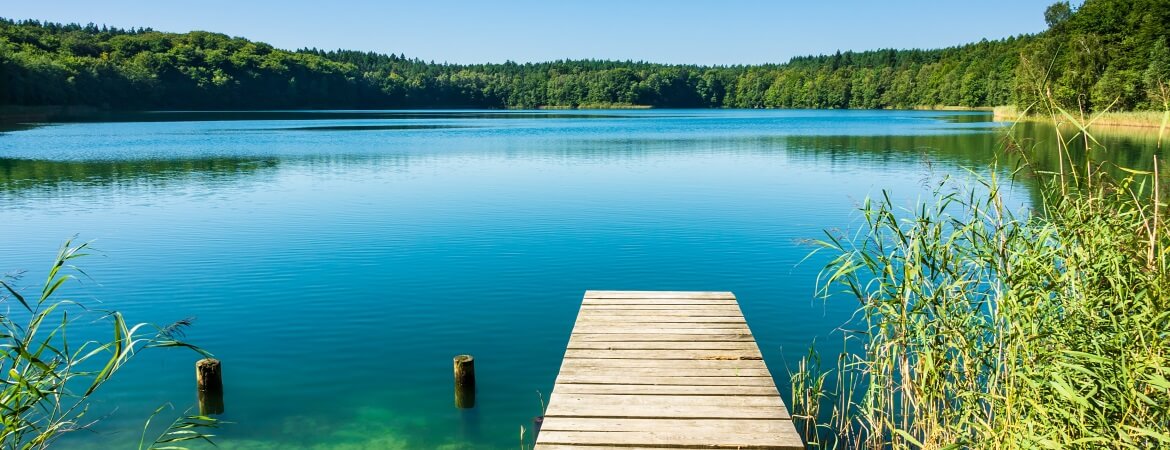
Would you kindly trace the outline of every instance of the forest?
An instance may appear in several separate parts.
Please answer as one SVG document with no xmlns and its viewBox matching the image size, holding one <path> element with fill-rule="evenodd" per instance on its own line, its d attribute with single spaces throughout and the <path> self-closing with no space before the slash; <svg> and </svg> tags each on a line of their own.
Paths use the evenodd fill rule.
<svg viewBox="0 0 1170 450">
<path fill-rule="evenodd" d="M 570 60 L 532 63 L 446 64 L 401 55 L 345 50 L 281 50 L 261 42 L 209 32 L 166 33 L 147 28 L 120 29 L 103 26 L 0 19 L 0 106 L 81 105 L 107 109 L 240 109 L 307 108 L 373 109 L 422 108 L 593 108 L 616 107 L 699 108 L 904 108 L 944 106 L 984 107 L 1014 104 L 1023 108 L 1049 94 L 1066 107 L 1087 111 L 1108 108 L 1115 110 L 1165 109 L 1170 101 L 1170 52 L 1167 40 L 1170 27 L 1170 0 L 1087 0 L 1078 7 L 1059 1 L 1042 12 L 1048 25 L 1047 31 L 939 49 L 886 49 L 797 57 L 780 64 L 723 66 L 669 65 L 638 61 Z"/>
</svg>

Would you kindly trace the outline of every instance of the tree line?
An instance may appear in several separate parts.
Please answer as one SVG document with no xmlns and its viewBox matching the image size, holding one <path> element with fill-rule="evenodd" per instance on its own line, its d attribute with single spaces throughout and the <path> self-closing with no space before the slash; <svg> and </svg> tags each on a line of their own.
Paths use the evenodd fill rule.
<svg viewBox="0 0 1170 450">
<path fill-rule="evenodd" d="M 436 63 L 401 55 L 343 50 L 281 50 L 261 42 L 209 32 L 167 33 L 145 28 L 127 29 L 0 18 L 0 105 L 85 105 L 117 109 L 407 108 L 506 108 L 647 106 L 669 108 L 905 108 L 940 105 L 979 107 L 1012 104 L 1025 106 L 1048 94 L 1071 108 L 1160 109 L 1167 105 L 1170 68 L 1167 33 L 1170 28 L 1170 0 L 1087 0 L 1077 9 L 1062 1 L 1045 10 L 1048 31 L 940 49 L 878 50 L 798 57 L 782 64 L 722 66 L 672 65 L 635 61 L 569 60 L 536 63 L 458 64 Z"/>
</svg>

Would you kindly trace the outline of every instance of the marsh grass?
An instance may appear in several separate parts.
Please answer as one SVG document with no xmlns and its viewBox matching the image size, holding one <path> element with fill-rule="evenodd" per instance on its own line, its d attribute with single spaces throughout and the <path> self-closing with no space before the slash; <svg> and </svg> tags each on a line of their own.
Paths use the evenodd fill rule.
<svg viewBox="0 0 1170 450">
<path fill-rule="evenodd" d="M 1087 128 L 1091 128 L 1093 134 L 1152 134 L 1157 137 L 1160 148 L 1170 126 L 1170 110 L 1162 111 L 1103 111 L 1093 114 L 1078 114 L 1078 118 L 1067 119 L 1057 110 L 1049 111 L 1057 114 L 1037 114 L 1038 111 L 1021 110 L 1014 105 L 993 107 L 993 121 L 1041 121 L 1061 125 L 1076 127 L 1083 125 Z"/>
<path fill-rule="evenodd" d="M 144 324 L 131 325 L 117 311 L 94 311 L 61 296 L 61 288 L 81 272 L 72 262 L 86 255 L 88 244 L 75 245 L 67 241 L 59 251 L 39 292 L 26 293 L 14 286 L 15 274 L 0 279 L 0 304 L 5 308 L 0 317 L 0 398 L 0 449 L 36 449 L 48 447 L 64 434 L 88 428 L 98 421 L 89 414 L 89 398 L 140 352 L 150 348 L 183 347 L 207 356 L 205 351 L 177 339 L 191 320 L 186 319 L 161 327 Z M 179 449 L 187 441 L 211 441 L 204 431 L 219 424 L 215 418 L 195 415 L 181 415 L 151 440 L 146 439 L 150 422 L 164 411 L 162 406 L 147 420 L 139 449 Z M 87 328 L 97 316 L 98 322 L 111 328 L 109 340 L 77 342 L 70 338 L 70 330 L 78 327 L 78 320 L 85 320 Z"/>
<path fill-rule="evenodd" d="M 833 367 L 824 367 L 812 349 L 792 373 L 794 416 L 802 426 L 810 448 L 1170 448 L 1170 235 L 1164 183 L 1155 160 L 1152 173 L 1123 169 L 1124 177 L 1111 177 L 1095 163 L 1074 164 L 1066 144 L 1080 139 L 1089 148 L 1097 145 L 1084 121 L 1056 107 L 1055 113 L 1077 124 L 1077 133 L 1059 136 L 1064 159 L 1056 172 L 1037 171 L 1027 161 L 1027 151 L 1019 151 L 1024 163 L 1015 175 L 1036 177 L 1044 194 L 1033 210 L 1013 211 L 1005 207 L 1003 181 L 993 175 L 979 179 L 977 188 L 957 188 L 947 179 L 935 185 L 935 202 L 901 210 L 887 194 L 866 201 L 860 210 L 864 224 L 855 236 L 830 235 L 819 245 L 834 256 L 821 273 L 820 293 L 836 302 L 843 296 L 858 300 L 856 315 L 842 330 L 846 346 Z"/>
</svg>

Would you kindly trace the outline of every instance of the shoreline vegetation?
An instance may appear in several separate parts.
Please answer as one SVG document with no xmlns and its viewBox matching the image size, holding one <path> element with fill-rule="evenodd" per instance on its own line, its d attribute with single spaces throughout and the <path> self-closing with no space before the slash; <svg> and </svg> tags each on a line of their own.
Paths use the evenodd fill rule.
<svg viewBox="0 0 1170 450">
<path fill-rule="evenodd" d="M 126 113 L 132 114 L 157 112 L 159 110 L 139 109 L 112 109 L 83 105 L 59 106 L 55 105 L 33 106 L 11 105 L 0 105 L 0 125 L 28 124 L 100 119 L 106 115 Z M 603 103 L 595 104 L 563 105 L 543 105 L 530 110 L 639 110 L 662 109 L 649 105 Z M 974 111 L 991 112 L 994 108 L 939 105 L 931 105 L 899 109 L 885 108 L 891 110 L 940 111 Z M 221 109 L 210 112 L 255 111 L 249 109 Z M 522 108 L 498 109 L 504 111 L 525 110 Z M 410 108 L 406 110 L 423 110 L 439 108 Z M 303 111 L 317 111 L 323 109 L 303 109 Z M 736 109 L 734 108 L 717 108 L 721 109 Z"/>
<path fill-rule="evenodd" d="M 597 103 L 595 104 L 563 105 L 543 105 L 535 108 L 539 110 L 602 110 L 606 109 L 621 110 L 634 110 L 655 109 L 652 105 L 625 104 L 621 103 Z"/>
<path fill-rule="evenodd" d="M 962 186 L 944 178 L 935 185 L 934 199 L 908 209 L 894 203 L 888 193 L 866 200 L 860 210 L 865 222 L 855 235 L 827 233 L 819 248 L 832 254 L 817 283 L 825 301 L 857 301 L 855 317 L 839 328 L 846 349 L 825 365 L 814 346 L 791 374 L 793 414 L 810 448 L 912 449 L 917 448 L 1096 448 L 1125 449 L 1170 448 L 1170 345 L 1170 238 L 1167 178 L 1155 155 L 1151 171 L 1124 169 L 1119 178 L 1083 156 L 1101 146 L 1088 134 L 1082 150 L 1060 145 L 1061 168 L 1053 172 L 1035 165 L 1026 142 L 1006 141 L 1023 162 L 1013 176 L 1035 177 L 1044 186 L 1034 207 L 1016 212 L 1005 207 L 1004 193 L 1012 181 L 997 179 L 995 166 L 973 186 Z M 1082 138 L 1054 129 L 1060 143 Z M 1073 115 L 1051 102 L 1047 106 L 1063 117 Z M 1072 117 L 1070 125 L 1083 133 L 1088 126 Z"/>
<path fill-rule="evenodd" d="M 261 42 L 204 31 L 169 33 L 146 28 L 119 29 L 103 26 L 0 19 L 0 106 L 86 105 L 105 110 L 441 109 L 744 108 L 813 109 L 916 109 L 928 105 L 950 105 L 966 108 L 1037 104 L 1037 92 L 1051 91 L 1056 102 L 1067 110 L 1164 110 L 1170 95 L 1170 49 L 1166 24 L 1170 22 L 1169 0 L 1087 0 L 1076 9 L 1061 1 L 1046 10 L 1047 31 L 938 49 L 880 49 L 795 57 L 775 64 L 715 66 L 603 60 L 565 60 L 521 63 L 461 64 L 438 63 L 400 54 L 306 48 L 286 51 Z"/>
<path fill-rule="evenodd" d="M 1151 129 L 1156 132 L 1163 126 L 1165 111 L 1105 111 L 1091 114 L 1092 122 L 1088 127 L 1089 129 L 1108 128 L 1118 128 L 1122 129 L 1133 128 Z M 993 107 L 993 121 L 1016 122 L 1030 122 L 1055 123 L 1052 115 L 1028 114 L 1021 114 L 1018 108 L 1013 105 Z M 1059 116 L 1055 121 L 1057 125 L 1071 124 L 1068 120 Z M 1091 118 L 1086 117 L 1077 119 L 1086 122 Z"/>
</svg>

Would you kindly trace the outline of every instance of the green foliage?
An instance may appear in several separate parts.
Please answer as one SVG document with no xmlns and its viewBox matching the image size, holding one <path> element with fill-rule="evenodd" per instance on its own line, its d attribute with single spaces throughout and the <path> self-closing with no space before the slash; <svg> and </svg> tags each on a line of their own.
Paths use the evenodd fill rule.
<svg viewBox="0 0 1170 450">
<path fill-rule="evenodd" d="M 1087 0 L 1074 11 L 1064 1 L 1051 6 L 1045 18 L 1051 13 L 1057 22 L 1046 32 L 1024 46 L 1021 52 L 1021 67 L 1030 67 L 1017 73 L 1016 105 L 1022 108 L 1047 104 L 1042 100 L 1050 94 L 1057 100 L 1057 106 L 1083 114 L 1100 110 L 1165 109 L 1155 94 L 1159 84 L 1147 74 L 1158 58 L 1150 52 L 1164 47 L 1170 37 L 1170 0 Z"/>
<path fill-rule="evenodd" d="M 1150 100 L 1164 109 L 1170 109 L 1170 52 L 1165 41 L 1158 40 L 1150 52 L 1149 63 L 1144 73 L 1144 80 L 1147 87 Z"/>
<path fill-rule="evenodd" d="M 806 438 L 818 447 L 871 448 L 1099 448 L 1137 449 L 1170 447 L 1170 344 L 1170 235 L 1165 182 L 1155 161 L 1153 172 L 1125 171 L 1120 179 L 1069 152 L 1065 146 L 1056 172 L 1041 171 L 1029 160 L 1023 165 L 1047 184 L 1036 210 L 1017 215 L 1005 207 L 1000 184 L 994 177 L 974 189 L 954 189 L 946 182 L 938 184 L 936 202 L 901 211 L 888 196 L 866 202 L 862 209 L 866 224 L 856 238 L 830 236 L 822 246 L 836 255 L 823 272 L 823 293 L 832 295 L 837 288 L 859 301 L 856 330 L 846 334 L 846 349 L 834 369 L 824 370 L 813 353 L 793 376 L 794 416 L 807 421 Z M 1079 133 L 1060 142 L 1095 142 L 1080 123 Z M 1054 107 L 1065 119 L 1074 120 L 1070 112 Z"/>
<path fill-rule="evenodd" d="M 870 108 L 911 107 L 926 103 L 982 106 L 1009 99 L 1011 84 L 998 82 L 995 72 L 1011 68 L 1021 39 L 1014 38 L 940 50 L 881 50 L 866 52 L 839 52 L 830 56 L 797 57 L 785 65 L 713 67 L 591 60 L 470 65 L 436 64 L 392 54 L 308 49 L 289 52 L 265 44 L 208 32 L 162 33 L 147 29 L 125 30 L 0 19 L 0 105 L 84 105 L 128 109 L 389 108 L 444 107 L 515 108 L 605 106 L 792 108 Z"/>
<path fill-rule="evenodd" d="M 87 105 L 120 109 L 428 108 L 432 107 L 519 108 L 605 106 L 784 108 L 902 108 L 943 105 L 980 107 L 1014 103 L 1024 110 L 1050 91 L 1065 108 L 1077 110 L 1161 108 L 1157 100 L 1144 94 L 1156 91 L 1157 84 L 1147 77 L 1149 49 L 1166 42 L 1170 28 L 1170 0 L 1087 0 L 1075 11 L 1067 1 L 1051 5 L 1044 14 L 1051 27 L 1044 33 L 933 50 L 879 50 L 796 57 L 784 64 L 714 67 L 592 60 L 464 65 L 428 62 L 400 55 L 340 50 L 281 50 L 259 42 L 202 31 L 181 34 L 0 19 L 0 105 Z"/>
<path fill-rule="evenodd" d="M 8 305 L 11 312 L 0 316 L 0 364 L 6 371 L 0 379 L 0 448 L 34 449 L 47 447 L 63 434 L 84 429 L 96 421 L 88 419 L 88 398 L 108 381 L 137 354 L 144 349 L 163 347 L 185 347 L 206 355 L 203 350 L 176 339 L 182 328 L 190 324 L 190 320 L 182 320 L 165 327 L 155 327 L 151 333 L 147 324 L 129 325 L 117 311 L 101 312 L 100 322 L 112 328 L 112 336 L 105 342 L 87 341 L 78 346 L 67 337 L 67 331 L 75 326 L 82 316 L 92 321 L 92 315 L 100 312 L 87 310 L 72 300 L 58 298 L 60 289 L 75 276 L 71 272 L 81 272 L 71 263 L 85 254 L 89 244 L 73 245 L 67 241 L 59 252 L 40 291 L 32 295 L 23 294 L 12 284 L 19 276 L 9 274 L 0 280 L 0 304 Z M 210 437 L 197 429 L 216 426 L 215 419 L 199 416 L 179 418 L 149 446 L 144 442 L 142 448 L 176 448 L 172 444 L 192 439 L 206 439 Z"/>
<path fill-rule="evenodd" d="M 1061 1 L 1053 4 L 1047 7 L 1044 13 L 1045 22 L 1051 29 L 1067 21 L 1072 16 L 1072 9 L 1068 1 Z"/>
</svg>

